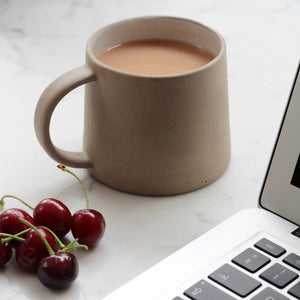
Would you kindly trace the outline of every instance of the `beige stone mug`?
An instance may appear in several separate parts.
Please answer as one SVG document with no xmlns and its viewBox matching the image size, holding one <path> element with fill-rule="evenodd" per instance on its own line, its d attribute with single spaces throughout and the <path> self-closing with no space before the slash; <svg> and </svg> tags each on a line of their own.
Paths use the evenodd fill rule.
<svg viewBox="0 0 300 300">
<path fill-rule="evenodd" d="M 87 168 L 92 177 L 113 188 L 131 193 L 147 195 L 168 195 L 184 193 L 198 189 L 211 183 L 221 176 L 226 169 L 230 158 L 230 141 L 227 84 L 226 53 L 224 40 L 218 33 L 199 23 L 181 18 L 156 16 L 129 19 L 104 27 L 89 38 L 86 49 L 86 64 L 66 73 L 51 83 L 40 97 L 35 114 L 35 128 L 37 137 L 44 150 L 56 161 L 71 167 Z M 204 47 L 212 52 L 216 58 L 199 69 L 176 75 L 138 75 L 121 71 L 105 65 L 95 58 L 102 50 L 127 41 L 150 38 L 173 39 Z M 52 113 L 57 105 L 65 95 L 73 89 L 85 83 L 85 102 L 83 152 L 73 152 L 60 149 L 54 145 L 51 139 L 49 129 Z"/>
</svg>

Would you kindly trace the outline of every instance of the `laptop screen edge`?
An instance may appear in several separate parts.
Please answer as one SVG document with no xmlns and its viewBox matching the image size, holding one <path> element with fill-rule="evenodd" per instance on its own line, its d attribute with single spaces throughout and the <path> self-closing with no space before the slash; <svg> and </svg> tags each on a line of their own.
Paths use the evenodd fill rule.
<svg viewBox="0 0 300 300">
<path fill-rule="evenodd" d="M 285 121 L 287 117 L 287 113 L 295 90 L 295 87 L 298 81 L 300 81 L 300 61 L 299 61 L 297 69 L 294 80 L 288 99 L 283 115 L 277 135 L 275 142 L 268 165 L 264 178 L 260 192 L 258 202 L 258 207 L 269 211 L 297 225 L 300 225 L 300 222 L 295 220 L 291 220 L 288 215 L 279 211 L 273 210 L 272 206 L 265 204 L 264 195 L 268 177 L 269 176 L 271 167 L 274 160 L 274 156 L 276 152 L 278 144 L 282 131 L 283 126 Z M 300 209 L 299 211 L 299 219 L 300 217 Z M 299 204 L 300 202 L 300 197 L 299 199 Z"/>
</svg>

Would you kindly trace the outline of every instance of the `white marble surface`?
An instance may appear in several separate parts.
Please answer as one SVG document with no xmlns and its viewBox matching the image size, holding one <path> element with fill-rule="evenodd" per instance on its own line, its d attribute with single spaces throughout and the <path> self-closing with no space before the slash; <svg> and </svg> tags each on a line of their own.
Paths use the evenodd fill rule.
<svg viewBox="0 0 300 300">
<path fill-rule="evenodd" d="M 38 281 L 36 277 L 19 270 L 13 261 L 5 268 L 0 270 L 0 281 L 1 299 L 40 299 L 42 292 L 45 299 L 99 299 L 195 238 L 238 210 L 256 205 L 263 177 L 300 56 L 300 1 L 258 0 L 247 1 L 197 0 L 161 0 L 141 1 L 99 0 L 53 1 L 35 0 L 20 1 L 14 0 L 0 0 L 0 161 L 0 194 L 13 194 L 23 198 L 34 205 L 44 197 L 56 197 L 70 206 L 72 213 L 84 206 L 84 196 L 78 183 L 70 176 L 59 171 L 54 163 L 41 148 L 36 139 L 33 126 L 33 115 L 39 96 L 47 85 L 60 74 L 84 63 L 85 43 L 90 34 L 104 25 L 130 17 L 146 15 L 173 15 L 197 20 L 219 31 L 227 42 L 232 150 L 232 157 L 228 170 L 219 180 L 204 189 L 184 195 L 160 198 L 142 197 L 119 192 L 102 185 L 90 178 L 85 170 L 77 170 L 78 175 L 82 177 L 87 187 L 92 206 L 103 213 L 107 222 L 107 231 L 101 244 L 95 249 L 88 252 L 77 251 L 80 265 L 80 274 L 75 284 L 69 289 L 59 293 L 46 290 Z M 71 150 L 81 150 L 82 126 L 83 88 L 79 88 L 68 95 L 55 112 L 51 126 L 53 139 L 58 146 Z M 7 203 L 6 207 L 20 206 L 13 200 Z"/>
</svg>

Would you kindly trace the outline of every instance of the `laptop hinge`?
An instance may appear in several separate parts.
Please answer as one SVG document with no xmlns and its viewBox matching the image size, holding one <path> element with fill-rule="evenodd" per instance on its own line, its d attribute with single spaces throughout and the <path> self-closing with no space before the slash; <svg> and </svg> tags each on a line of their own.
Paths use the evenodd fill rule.
<svg viewBox="0 0 300 300">
<path fill-rule="evenodd" d="M 300 227 L 297 228 L 297 229 L 292 232 L 292 234 L 298 237 L 299 239 L 300 237 Z"/>
</svg>

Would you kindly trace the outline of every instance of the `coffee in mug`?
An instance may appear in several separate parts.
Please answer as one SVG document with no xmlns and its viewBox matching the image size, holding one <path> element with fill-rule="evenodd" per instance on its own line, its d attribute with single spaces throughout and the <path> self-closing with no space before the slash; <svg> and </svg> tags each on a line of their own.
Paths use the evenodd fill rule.
<svg viewBox="0 0 300 300">
<path fill-rule="evenodd" d="M 119 190 L 142 195 L 173 195 L 192 191 L 208 185 L 221 176 L 226 169 L 230 158 L 230 142 L 227 85 L 227 74 L 225 42 L 219 33 L 200 23 L 182 18 L 156 16 L 135 18 L 114 23 L 99 30 L 90 37 L 87 43 L 85 64 L 64 74 L 55 80 L 45 89 L 38 102 L 35 114 L 35 131 L 40 144 L 53 159 L 70 167 L 87 168 L 90 175 L 102 183 Z M 73 89 L 85 83 L 85 96 L 83 146 L 82 152 L 73 152 L 61 149 L 53 144 L 50 134 L 49 126 L 54 109 L 64 96 Z M 136 59 L 139 51 L 133 48 L 150 48 L 154 43 L 159 50 L 159 60 L 149 68 L 145 66 L 145 62 L 150 62 L 155 52 L 141 54 L 141 64 L 133 69 L 134 61 L 129 69 L 123 70 L 123 63 L 130 60 L 124 57 L 126 51 Z M 175 49 L 176 54 L 180 55 L 167 64 L 167 68 L 163 70 L 161 62 L 170 58 Z M 186 67 L 186 54 L 189 58 L 192 53 L 192 63 Z M 106 58 L 115 54 L 121 59 L 114 58 L 109 62 Z M 199 65 L 199 57 L 210 57 Z M 168 48 L 166 57 L 161 54 L 164 47 Z"/>
<path fill-rule="evenodd" d="M 147 40 L 139 40 L 126 42 L 122 44 L 114 46 L 100 53 L 97 57 L 98 60 L 109 66 L 126 72 L 147 75 L 167 75 L 184 73 L 201 67 L 213 60 L 214 56 L 209 50 L 192 44 L 180 41 L 164 39 L 151 39 Z"/>
</svg>

